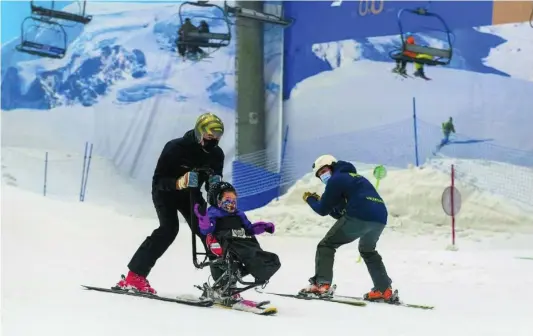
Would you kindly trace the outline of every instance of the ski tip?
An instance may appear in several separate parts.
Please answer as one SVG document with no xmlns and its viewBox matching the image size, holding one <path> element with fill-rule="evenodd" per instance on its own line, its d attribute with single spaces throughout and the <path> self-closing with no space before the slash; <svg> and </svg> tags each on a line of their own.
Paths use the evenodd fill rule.
<svg viewBox="0 0 533 336">
<path fill-rule="evenodd" d="M 269 308 L 265 308 L 260 314 L 260 315 L 269 316 L 277 314 L 278 312 L 277 308 L 273 307 L 267 307 Z"/>
</svg>

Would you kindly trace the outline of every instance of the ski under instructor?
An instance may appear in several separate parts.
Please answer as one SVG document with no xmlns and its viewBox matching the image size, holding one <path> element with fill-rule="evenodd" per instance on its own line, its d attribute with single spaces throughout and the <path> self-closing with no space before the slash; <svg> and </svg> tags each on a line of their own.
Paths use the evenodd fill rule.
<svg viewBox="0 0 533 336">
<path fill-rule="evenodd" d="M 152 180 L 152 198 L 159 221 L 159 227 L 148 236 L 136 251 L 128 265 L 129 271 L 126 277 L 122 276 L 122 280 L 118 282 L 117 287 L 127 290 L 133 290 L 146 293 L 157 294 L 146 278 L 157 261 L 165 252 L 174 241 L 179 231 L 178 210 L 190 225 L 198 225 L 196 217 L 191 215 L 191 197 L 195 198 L 192 202 L 205 206 L 206 202 L 200 191 L 194 193 L 188 188 L 200 188 L 205 182 L 205 188 L 207 192 L 210 185 L 221 181 L 225 156 L 223 151 L 218 145 L 224 131 L 224 126 L 222 120 L 214 114 L 204 113 L 197 119 L 194 129 L 186 132 L 183 137 L 172 140 L 166 143 L 158 160 Z M 211 272 L 218 272 L 217 268 L 212 268 Z M 213 274 L 213 278 L 218 278 L 217 274 Z M 195 221 L 191 224 L 191 216 Z"/>
<path fill-rule="evenodd" d="M 318 214 L 322 216 L 330 215 L 338 220 L 318 244 L 315 259 L 315 274 L 310 280 L 310 286 L 301 290 L 301 294 L 311 294 L 320 296 L 331 294 L 333 288 L 331 288 L 335 252 L 339 247 L 359 239 L 359 252 L 366 265 L 372 279 L 374 288 L 364 295 L 364 299 L 372 301 L 376 300 L 391 301 L 396 299 L 391 287 L 391 280 L 388 276 L 381 257 L 376 250 L 376 245 L 386 225 L 388 212 L 384 202 L 372 184 L 364 177 L 358 174 L 354 165 L 348 162 L 338 160 L 331 155 L 321 155 L 313 164 L 313 172 L 326 186 L 322 196 L 312 192 L 305 192 L 303 196 L 305 202 Z"/>
</svg>

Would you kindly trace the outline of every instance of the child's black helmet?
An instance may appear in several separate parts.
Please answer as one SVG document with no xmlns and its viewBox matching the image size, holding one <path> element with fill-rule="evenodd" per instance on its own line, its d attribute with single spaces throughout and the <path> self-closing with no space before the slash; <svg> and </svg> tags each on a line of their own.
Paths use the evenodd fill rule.
<svg viewBox="0 0 533 336">
<path fill-rule="evenodd" d="M 210 186 L 208 194 L 208 203 L 213 206 L 217 206 L 222 194 L 227 191 L 231 191 L 232 192 L 237 193 L 235 189 L 232 184 L 228 182 L 222 181 L 223 182 L 218 182 Z"/>
</svg>

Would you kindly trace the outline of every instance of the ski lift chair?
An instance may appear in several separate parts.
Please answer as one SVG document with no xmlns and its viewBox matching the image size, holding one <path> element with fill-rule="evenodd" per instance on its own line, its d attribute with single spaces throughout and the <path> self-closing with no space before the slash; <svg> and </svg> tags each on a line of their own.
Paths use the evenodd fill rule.
<svg viewBox="0 0 533 336">
<path fill-rule="evenodd" d="M 451 62 L 453 49 L 452 46 L 452 41 L 451 32 L 443 18 L 437 14 L 429 12 L 423 8 L 413 10 L 409 9 L 401 9 L 398 14 L 398 21 L 402 43 L 402 47 L 400 49 L 396 49 L 390 52 L 390 57 L 395 60 L 418 63 L 433 66 L 441 65 L 442 66 L 447 65 Z M 406 34 L 404 31 L 402 21 L 402 16 L 405 12 L 421 16 L 435 18 L 440 22 L 447 37 L 448 48 L 437 48 L 406 43 Z M 405 55 L 405 51 L 420 54 L 425 54 L 431 56 L 433 59 L 418 58 Z"/>
<path fill-rule="evenodd" d="M 184 32 L 181 37 L 176 41 L 177 45 L 182 45 L 188 47 L 196 47 L 210 49 L 205 54 L 211 54 L 221 48 L 229 46 L 231 41 L 231 26 L 229 21 L 227 18 L 223 8 L 215 4 L 211 4 L 203 1 L 195 2 L 190 2 L 186 1 L 181 4 L 179 8 L 179 15 L 180 25 L 184 24 L 187 15 L 184 9 L 186 6 L 190 6 L 215 9 L 220 12 L 220 16 L 212 19 L 220 20 L 224 22 L 226 27 L 226 32 L 222 33 L 211 33 L 213 32 L 205 33 L 196 31 Z"/>
<path fill-rule="evenodd" d="M 30 16 L 23 20 L 21 27 L 21 43 L 15 47 L 17 51 L 37 56 L 56 59 L 60 59 L 65 56 L 67 49 L 67 35 L 62 25 L 56 22 L 33 17 Z M 29 38 L 29 30 L 24 28 L 27 23 L 32 23 L 29 29 L 46 30 L 53 30 L 60 35 L 57 41 L 57 44 L 53 45 L 39 42 L 34 38 Z"/>
<path fill-rule="evenodd" d="M 85 24 L 89 23 L 92 19 L 91 15 L 85 15 L 86 7 L 86 0 L 81 1 L 82 3 L 82 9 L 80 14 L 76 14 L 58 10 L 54 9 L 55 1 L 51 1 L 51 7 L 53 8 L 48 8 L 36 5 L 33 0 L 30 1 L 31 7 L 31 11 L 32 15 L 54 19 L 70 21 Z"/>
</svg>

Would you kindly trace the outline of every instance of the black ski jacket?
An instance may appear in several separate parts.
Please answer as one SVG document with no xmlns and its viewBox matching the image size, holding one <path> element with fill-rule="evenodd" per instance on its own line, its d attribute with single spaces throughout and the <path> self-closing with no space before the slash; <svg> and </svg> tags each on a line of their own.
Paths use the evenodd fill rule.
<svg viewBox="0 0 533 336">
<path fill-rule="evenodd" d="M 213 149 L 208 153 L 204 151 L 201 145 L 197 142 L 193 129 L 184 134 L 181 138 L 174 139 L 168 142 L 163 149 L 156 166 L 152 181 L 152 194 L 156 193 L 160 196 L 177 196 L 183 193 L 189 193 L 188 189 L 182 190 L 176 190 L 176 181 L 186 173 L 194 169 L 210 169 L 212 174 L 222 176 L 225 156 L 223 150 L 218 146 Z M 201 172 L 199 176 L 199 186 L 205 183 L 206 192 L 209 187 L 207 182 L 210 174 L 206 172 Z"/>
</svg>

